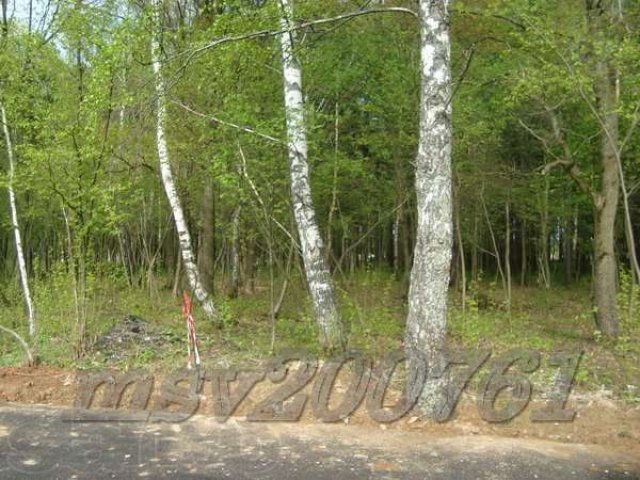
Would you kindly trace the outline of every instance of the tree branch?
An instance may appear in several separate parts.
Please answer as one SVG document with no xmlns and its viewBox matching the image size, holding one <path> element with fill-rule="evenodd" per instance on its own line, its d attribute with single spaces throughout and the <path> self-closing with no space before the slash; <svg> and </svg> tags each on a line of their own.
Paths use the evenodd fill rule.
<svg viewBox="0 0 640 480">
<path fill-rule="evenodd" d="M 262 210 L 266 220 L 272 220 L 278 227 L 291 241 L 294 244 L 298 251 L 301 251 L 301 247 L 292 234 L 272 215 L 270 215 L 255 184 L 249 176 L 247 170 L 247 166 L 246 157 L 240 141 L 238 139 L 238 147 L 241 159 L 240 172 L 249 184 Z"/>
<path fill-rule="evenodd" d="M 573 155 L 561 131 L 558 119 L 553 110 L 544 105 L 545 110 L 547 113 L 551 122 L 553 135 L 556 140 L 562 147 L 564 157 L 564 161 L 557 163 L 564 167 L 565 171 L 574 181 L 581 190 L 590 196 L 594 204 L 598 208 L 602 202 L 602 196 L 595 191 L 583 178 L 577 165 L 573 158 Z M 552 167 L 544 168 L 548 171 Z"/>
<path fill-rule="evenodd" d="M 640 101 L 636 106 L 633 116 L 633 120 L 628 128 L 625 136 L 619 147 L 619 155 L 621 156 L 627 144 L 631 138 L 637 126 L 640 119 Z"/>
<path fill-rule="evenodd" d="M 286 145 L 286 142 L 279 139 L 270 135 L 259 132 L 251 128 L 246 126 L 242 126 L 229 122 L 222 120 L 214 115 L 201 113 L 194 110 L 185 104 L 181 102 L 177 101 L 170 101 L 179 106 L 189 112 L 195 115 L 223 125 L 229 127 L 248 133 L 253 134 L 257 136 L 271 141 L 277 143 Z"/>
<path fill-rule="evenodd" d="M 447 103 L 447 106 L 453 99 L 457 93 L 470 67 L 473 58 L 475 53 L 476 42 L 463 52 L 466 60 L 465 64 L 461 73 L 454 87 L 450 97 Z"/>
<path fill-rule="evenodd" d="M 521 31 L 525 31 L 526 29 L 525 25 L 515 20 L 505 16 L 497 14 L 488 14 L 480 12 L 469 11 L 465 10 L 460 10 L 452 8 L 450 12 L 463 15 L 474 16 L 478 16 L 487 18 L 491 18 L 501 20 L 510 24 L 516 27 Z"/>
<path fill-rule="evenodd" d="M 275 30 L 264 30 L 229 36 L 218 39 L 196 48 L 189 52 L 185 61 L 177 70 L 176 75 L 186 68 L 190 62 L 200 54 L 224 44 L 234 42 L 259 38 L 275 36 L 292 31 L 304 29 L 316 25 L 331 23 L 359 16 L 380 13 L 399 13 L 408 14 L 418 19 L 419 17 L 418 13 L 408 8 L 400 7 L 389 7 L 385 8 L 379 8 L 360 10 L 331 17 L 302 22 L 289 26 L 291 27 Z"/>
<path fill-rule="evenodd" d="M 557 117 L 549 107 L 545 105 L 545 110 L 549 116 L 552 127 L 554 138 L 558 144 L 562 147 L 563 153 L 563 159 L 552 152 L 548 140 L 536 132 L 522 121 L 518 118 L 518 122 L 525 130 L 542 143 L 546 153 L 554 159 L 553 162 L 545 164 L 541 169 L 541 173 L 544 175 L 548 174 L 551 169 L 558 167 L 563 167 L 565 171 L 576 184 L 581 191 L 590 196 L 594 205 L 599 205 L 601 201 L 600 195 L 592 189 L 582 176 L 579 168 L 573 159 L 573 155 L 567 143 L 562 134 Z"/>
<path fill-rule="evenodd" d="M 367 238 L 378 226 L 383 220 L 387 218 L 393 214 L 403 206 L 409 200 L 406 198 L 396 206 L 390 211 L 381 216 L 357 241 L 350 245 L 345 249 L 340 257 L 336 262 L 339 267 L 342 263 L 347 254 L 353 250 Z"/>
<path fill-rule="evenodd" d="M 548 140 L 536 132 L 530 127 L 526 124 L 520 119 L 518 119 L 519 125 L 523 127 L 528 133 L 541 142 L 545 150 L 549 155 L 555 159 L 559 159 L 551 150 L 549 146 Z"/>
</svg>

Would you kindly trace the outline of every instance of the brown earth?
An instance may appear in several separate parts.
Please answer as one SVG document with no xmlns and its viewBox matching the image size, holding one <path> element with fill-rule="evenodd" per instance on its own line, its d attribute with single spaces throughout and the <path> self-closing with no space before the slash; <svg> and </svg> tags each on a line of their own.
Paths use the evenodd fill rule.
<svg viewBox="0 0 640 480">
<path fill-rule="evenodd" d="M 414 411 L 392 424 L 379 424 L 370 419 L 364 406 L 360 406 L 355 413 L 342 422 L 372 429 L 409 431 L 437 437 L 484 436 L 511 438 L 548 440 L 558 442 L 598 445 L 605 448 L 623 452 L 640 460 L 640 406 L 614 399 L 605 392 L 585 394 L 572 393 L 566 406 L 577 411 L 575 421 L 559 423 L 543 423 L 529 421 L 530 410 L 540 407 L 540 402 L 533 401 L 521 414 L 511 421 L 503 423 L 487 423 L 481 416 L 472 396 L 465 393 L 450 421 L 439 423 L 422 419 Z M 0 367 L 0 404 L 7 403 L 34 404 L 73 407 L 77 386 L 76 371 L 44 366 L 32 367 Z M 249 413 L 259 400 L 266 398 L 276 387 L 267 380 L 257 384 L 241 404 L 234 416 L 243 417 Z M 213 417 L 210 384 L 205 381 L 198 414 Z M 322 423 L 314 417 L 308 404 L 299 422 L 309 424 Z M 334 397 L 339 396 L 345 389 L 337 382 L 330 406 L 334 403 Z M 155 396 L 150 402 L 153 407 Z"/>
</svg>

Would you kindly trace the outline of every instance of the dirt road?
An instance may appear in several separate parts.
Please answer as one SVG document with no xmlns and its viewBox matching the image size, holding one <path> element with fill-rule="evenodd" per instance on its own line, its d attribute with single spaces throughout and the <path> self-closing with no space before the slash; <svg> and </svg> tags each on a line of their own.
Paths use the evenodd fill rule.
<svg viewBox="0 0 640 480">
<path fill-rule="evenodd" d="M 0 479 L 108 479 L 112 478 L 249 479 L 441 479 L 445 480 L 500 479 L 640 479 L 640 459 L 604 447 L 484 436 L 448 437 L 431 437 L 423 432 L 409 432 L 340 424 L 294 424 L 250 423 L 234 417 L 223 424 L 210 417 L 196 416 L 186 421 L 146 421 L 143 416 L 117 412 L 100 422 L 76 421 L 83 418 L 70 409 L 5 405 L 0 408 Z"/>
</svg>

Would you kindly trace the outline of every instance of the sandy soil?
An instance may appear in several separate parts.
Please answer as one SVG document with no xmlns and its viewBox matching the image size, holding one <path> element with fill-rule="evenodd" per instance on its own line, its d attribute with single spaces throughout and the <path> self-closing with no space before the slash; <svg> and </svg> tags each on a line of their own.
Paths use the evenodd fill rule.
<svg viewBox="0 0 640 480">
<path fill-rule="evenodd" d="M 529 414 L 531 410 L 540 407 L 540 403 L 532 402 L 516 419 L 503 423 L 489 423 L 482 418 L 475 401 L 470 395 L 464 394 L 453 416 L 449 421 L 442 423 L 424 420 L 413 411 L 392 424 L 379 424 L 370 418 L 363 403 L 350 418 L 341 421 L 359 428 L 408 431 L 437 437 L 480 436 L 544 440 L 565 443 L 590 444 L 625 452 L 640 459 L 640 406 L 626 403 L 612 398 L 604 392 L 587 394 L 572 393 L 566 407 L 576 409 L 576 417 L 572 422 L 544 423 L 530 421 Z M 0 369 L 0 403 L 13 403 L 64 406 L 73 406 L 78 386 L 76 371 L 43 366 L 33 367 L 8 367 Z M 243 418 L 261 401 L 278 387 L 266 380 L 257 384 L 233 415 Z M 209 382 L 205 382 L 197 413 L 206 416 L 213 416 L 211 388 Z M 315 418 L 308 404 L 299 420 L 304 424 L 318 424 L 322 422 Z M 336 403 L 345 389 L 337 382 L 330 406 Z M 152 410 L 154 406 L 155 395 L 150 402 Z M 309 393 L 311 386 L 302 391 Z"/>
</svg>

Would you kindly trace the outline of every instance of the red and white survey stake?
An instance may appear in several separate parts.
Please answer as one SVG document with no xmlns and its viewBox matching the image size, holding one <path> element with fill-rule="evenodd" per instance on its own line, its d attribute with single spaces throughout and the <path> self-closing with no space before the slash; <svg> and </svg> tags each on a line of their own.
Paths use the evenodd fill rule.
<svg viewBox="0 0 640 480">
<path fill-rule="evenodd" d="M 195 323 L 192 313 L 192 301 L 189 293 L 185 290 L 183 293 L 182 313 L 186 323 L 188 338 L 188 359 L 187 368 L 191 369 L 194 364 L 199 371 L 200 365 L 200 358 L 197 346 Z"/>
</svg>

